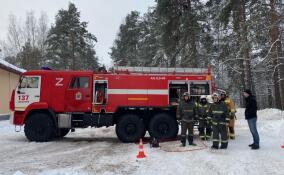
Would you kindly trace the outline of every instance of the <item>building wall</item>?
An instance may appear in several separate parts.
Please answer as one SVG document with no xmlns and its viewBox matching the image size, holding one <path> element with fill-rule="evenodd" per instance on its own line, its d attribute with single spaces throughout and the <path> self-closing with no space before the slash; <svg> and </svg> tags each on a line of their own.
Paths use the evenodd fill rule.
<svg viewBox="0 0 284 175">
<path fill-rule="evenodd" d="M 16 73 L 9 72 L 0 68 L 0 115 L 2 114 L 6 114 L 10 112 L 9 107 L 9 103 L 11 94 L 13 90 L 16 86 L 19 80 L 20 75 L 14 74 Z"/>
</svg>

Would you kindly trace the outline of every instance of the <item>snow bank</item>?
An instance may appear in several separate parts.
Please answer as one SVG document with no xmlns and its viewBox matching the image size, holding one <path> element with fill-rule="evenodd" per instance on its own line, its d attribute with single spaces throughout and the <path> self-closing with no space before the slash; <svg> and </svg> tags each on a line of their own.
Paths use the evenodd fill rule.
<svg viewBox="0 0 284 175">
<path fill-rule="evenodd" d="M 284 119 L 284 111 L 283 111 L 276 109 L 266 109 L 258 111 L 258 113 L 257 113 L 259 118 L 261 118 L 261 120 L 275 120 Z"/>
</svg>

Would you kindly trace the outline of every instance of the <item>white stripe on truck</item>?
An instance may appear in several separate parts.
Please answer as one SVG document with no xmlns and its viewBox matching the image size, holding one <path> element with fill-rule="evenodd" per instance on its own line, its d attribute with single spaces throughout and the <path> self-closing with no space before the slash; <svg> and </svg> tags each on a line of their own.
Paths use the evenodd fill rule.
<svg viewBox="0 0 284 175">
<path fill-rule="evenodd" d="M 149 94 L 150 95 L 168 95 L 168 90 L 166 89 L 108 89 L 107 93 L 110 94 L 130 94 L 145 95 Z"/>
</svg>

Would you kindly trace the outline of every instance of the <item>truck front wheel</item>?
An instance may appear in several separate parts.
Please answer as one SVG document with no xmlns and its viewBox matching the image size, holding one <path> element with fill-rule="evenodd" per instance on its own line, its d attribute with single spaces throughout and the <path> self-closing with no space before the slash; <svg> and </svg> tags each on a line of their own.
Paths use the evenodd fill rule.
<svg viewBox="0 0 284 175">
<path fill-rule="evenodd" d="M 54 122 L 50 116 L 44 113 L 35 113 L 30 116 L 29 116 L 25 122 L 25 124 L 24 131 L 27 138 L 31 141 L 42 142 L 46 142 L 51 140 L 54 139 L 56 132 L 55 126 Z"/>
<path fill-rule="evenodd" d="M 178 126 L 177 122 L 174 118 L 169 115 L 165 113 L 159 113 L 154 116 L 150 122 L 149 127 L 149 132 L 151 136 L 159 139 L 173 138 L 177 136 L 178 132 Z"/>
<path fill-rule="evenodd" d="M 116 133 L 118 137 L 121 141 L 126 143 L 133 142 L 137 141 L 144 136 L 145 129 L 144 125 L 143 120 L 138 117 L 137 115 L 133 114 L 127 114 L 123 116 L 122 116 L 116 126 Z"/>
</svg>

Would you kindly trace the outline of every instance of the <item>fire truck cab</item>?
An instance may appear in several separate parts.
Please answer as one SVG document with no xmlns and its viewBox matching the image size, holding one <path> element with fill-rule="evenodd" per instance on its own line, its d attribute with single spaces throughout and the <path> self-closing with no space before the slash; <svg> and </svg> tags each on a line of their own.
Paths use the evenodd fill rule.
<svg viewBox="0 0 284 175">
<path fill-rule="evenodd" d="M 43 142 L 52 140 L 56 138 L 64 137 L 72 129 L 78 128 L 110 126 L 116 125 L 116 133 L 119 139 L 124 142 L 133 142 L 143 137 L 147 130 L 151 136 L 159 139 L 176 137 L 178 133 L 178 125 L 176 117 L 177 103 L 178 105 L 182 93 L 188 92 L 193 96 L 207 95 L 211 94 L 214 89 L 214 85 L 210 69 L 176 68 L 165 68 L 117 67 L 117 69 L 110 73 L 97 73 L 90 71 L 63 71 L 43 70 L 29 71 L 24 73 L 21 77 L 18 85 L 12 94 L 10 105 L 12 111 L 11 122 L 15 125 L 24 125 L 24 131 L 27 138 L 32 141 Z"/>
</svg>

